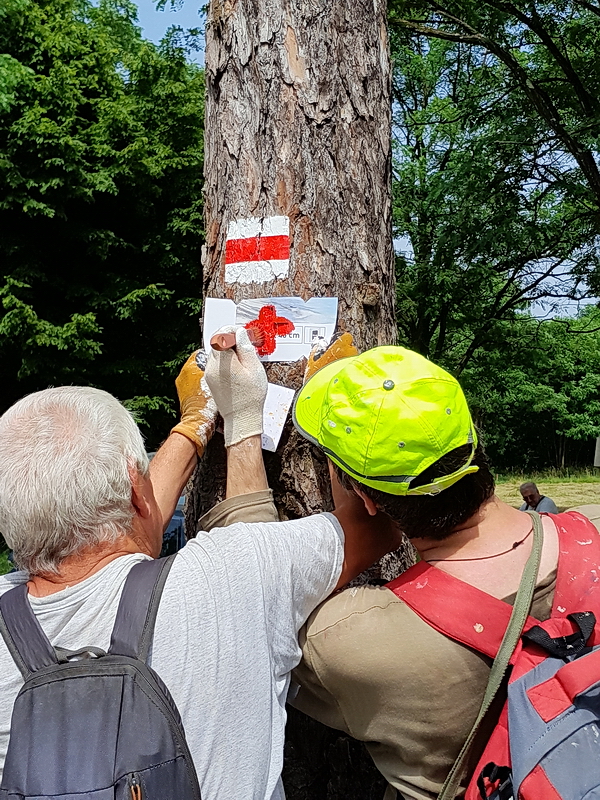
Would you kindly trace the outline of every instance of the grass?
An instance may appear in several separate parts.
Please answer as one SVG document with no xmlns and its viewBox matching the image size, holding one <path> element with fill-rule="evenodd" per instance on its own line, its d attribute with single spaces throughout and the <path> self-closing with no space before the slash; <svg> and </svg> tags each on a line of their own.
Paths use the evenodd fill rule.
<svg viewBox="0 0 600 800">
<path fill-rule="evenodd" d="M 541 472 L 532 472 L 496 473 L 495 477 L 497 484 L 510 483 L 522 483 L 528 481 L 550 484 L 559 483 L 596 483 L 600 484 L 600 468 L 595 469 L 593 468 L 574 470 L 568 469 L 552 469 Z"/>
</svg>

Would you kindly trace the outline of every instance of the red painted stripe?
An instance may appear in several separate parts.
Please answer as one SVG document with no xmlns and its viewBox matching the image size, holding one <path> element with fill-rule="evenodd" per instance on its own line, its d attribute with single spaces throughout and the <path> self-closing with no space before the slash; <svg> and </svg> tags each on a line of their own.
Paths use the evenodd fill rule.
<svg viewBox="0 0 600 800">
<path fill-rule="evenodd" d="M 521 783 L 518 789 L 518 800 L 558 800 L 565 800 L 558 792 L 549 779 L 542 767 L 538 764 Z"/>
<path fill-rule="evenodd" d="M 552 678 L 539 685 L 531 687 L 527 692 L 530 701 L 542 719 L 547 723 L 571 707 L 576 696 L 600 682 L 600 650 L 596 650 L 560 668 Z"/>
<path fill-rule="evenodd" d="M 289 236 L 282 235 L 278 236 L 260 236 L 242 239 L 233 239 L 226 242 L 225 264 L 229 264 L 250 261 L 279 260 L 288 259 L 290 254 Z"/>
</svg>

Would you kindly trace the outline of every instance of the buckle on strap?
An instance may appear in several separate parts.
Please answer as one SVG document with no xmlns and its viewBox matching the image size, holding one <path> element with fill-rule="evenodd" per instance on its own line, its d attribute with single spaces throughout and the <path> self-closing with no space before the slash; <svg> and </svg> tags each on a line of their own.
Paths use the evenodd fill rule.
<svg viewBox="0 0 600 800">
<path fill-rule="evenodd" d="M 482 800 L 514 800 L 514 796 L 512 780 L 512 773 L 510 768 L 505 766 L 499 766 L 490 761 L 482 770 L 477 780 L 477 784 Z M 490 788 L 492 793 L 488 794 Z"/>
<path fill-rule="evenodd" d="M 523 639 L 530 641 L 546 650 L 551 655 L 561 659 L 576 658 L 586 647 L 588 641 L 594 630 L 596 623 L 596 616 L 590 611 L 569 614 L 567 618 L 577 626 L 578 630 L 568 636 L 552 637 L 540 626 L 534 626 L 522 634 Z"/>
</svg>

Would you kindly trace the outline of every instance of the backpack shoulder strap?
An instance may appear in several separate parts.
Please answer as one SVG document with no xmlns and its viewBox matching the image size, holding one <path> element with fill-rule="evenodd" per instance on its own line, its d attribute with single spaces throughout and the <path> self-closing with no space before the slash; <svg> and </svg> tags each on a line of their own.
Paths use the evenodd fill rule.
<svg viewBox="0 0 600 800">
<path fill-rule="evenodd" d="M 478 715 L 468 736 L 446 779 L 437 800 L 454 800 L 457 795 L 463 774 L 467 765 L 482 722 L 488 712 L 493 701 L 502 685 L 509 665 L 516 650 L 528 618 L 528 612 L 532 602 L 541 560 L 543 544 L 543 527 L 539 515 L 534 512 L 528 512 L 532 516 L 534 536 L 532 550 L 523 571 L 508 626 L 491 669 L 489 679 Z"/>
<path fill-rule="evenodd" d="M 417 563 L 386 586 L 401 599 L 419 616 L 432 627 L 446 636 L 491 658 L 495 658 L 510 620 L 513 607 L 508 604 L 445 572 L 422 561 Z M 534 618 L 528 615 L 524 627 L 525 631 L 540 623 Z M 539 527 L 539 517 L 533 511 L 531 515 Z"/>
<path fill-rule="evenodd" d="M 564 617 L 573 612 L 584 610 L 593 612 L 600 620 L 600 534 L 591 521 L 578 512 L 567 512 L 556 515 L 548 515 L 554 521 L 558 531 L 559 541 L 559 556 L 556 585 L 552 611 L 552 617 Z"/>
<path fill-rule="evenodd" d="M 440 633 L 491 658 L 495 658 L 511 615 L 512 607 L 506 603 L 425 562 L 419 562 L 386 586 L 410 607 L 421 618 Z"/>
<path fill-rule="evenodd" d="M 155 623 L 161 596 L 167 577 L 176 555 L 174 554 L 166 558 L 151 560 L 145 560 L 134 565 L 127 576 L 120 599 L 108 653 L 114 655 L 122 655 L 146 661 L 152 641 Z"/>
<path fill-rule="evenodd" d="M 29 602 L 28 597 L 27 585 L 25 583 L 11 589 L 0 597 L 0 630 L 9 651 L 25 680 L 34 672 L 40 669 L 57 663 L 57 659 L 54 649 L 40 625 Z"/>
</svg>

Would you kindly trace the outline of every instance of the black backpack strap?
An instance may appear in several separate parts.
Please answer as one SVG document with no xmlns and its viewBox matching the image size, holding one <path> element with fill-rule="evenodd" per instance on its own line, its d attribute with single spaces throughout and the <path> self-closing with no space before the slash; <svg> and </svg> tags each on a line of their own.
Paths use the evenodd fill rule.
<svg viewBox="0 0 600 800">
<path fill-rule="evenodd" d="M 127 576 L 120 599 L 108 653 L 127 656 L 146 661 L 152 640 L 156 618 L 162 592 L 176 553 L 167 558 L 152 560 L 145 560 L 134 565 Z"/>
<path fill-rule="evenodd" d="M 17 666 L 26 680 L 34 671 L 58 663 L 55 651 L 40 625 L 32 609 L 28 599 L 27 585 L 23 583 L 0 596 L 0 630 L 7 647 Z"/>
<path fill-rule="evenodd" d="M 579 656 L 586 647 L 589 639 L 595 630 L 596 618 L 592 612 L 578 612 L 567 615 L 567 619 L 571 620 L 579 629 L 575 632 L 567 636 L 551 637 L 541 626 L 534 626 L 523 634 L 523 638 L 528 640 L 543 648 L 553 657 L 563 659 Z"/>
</svg>

